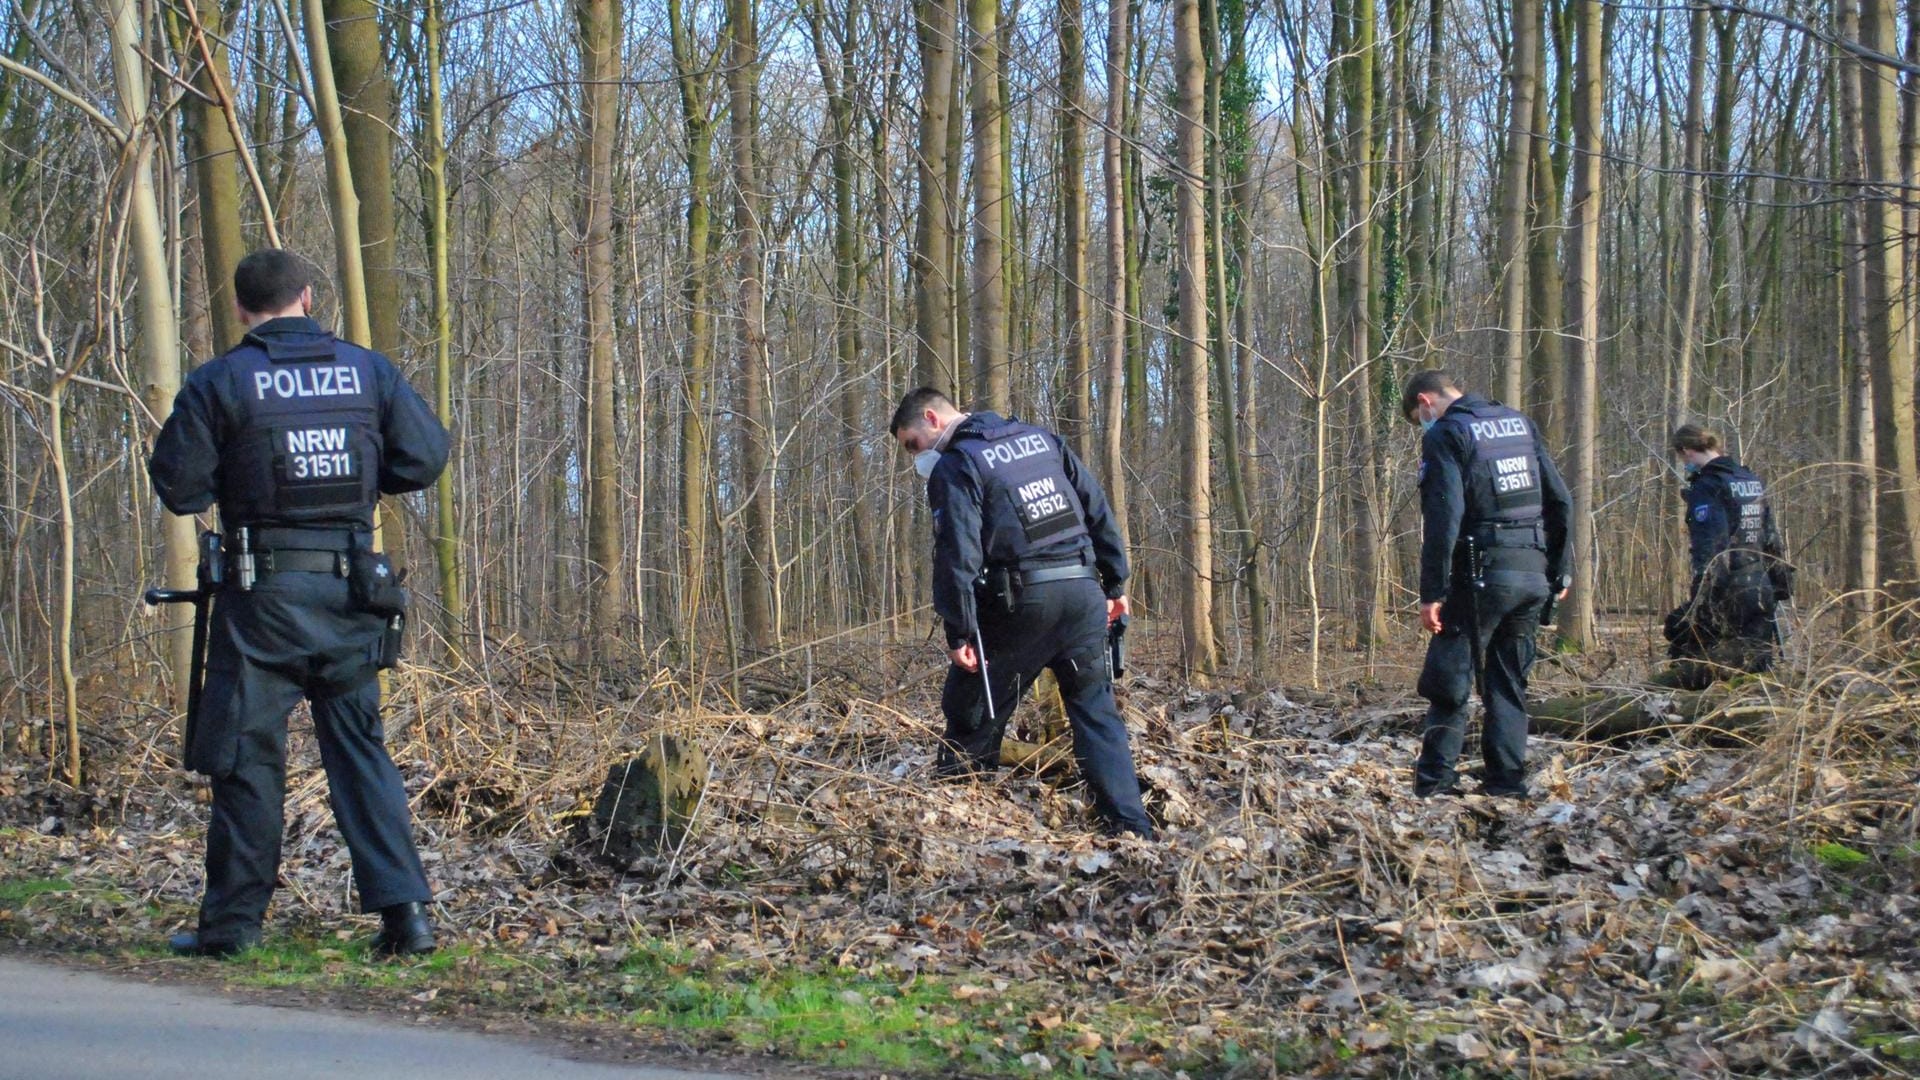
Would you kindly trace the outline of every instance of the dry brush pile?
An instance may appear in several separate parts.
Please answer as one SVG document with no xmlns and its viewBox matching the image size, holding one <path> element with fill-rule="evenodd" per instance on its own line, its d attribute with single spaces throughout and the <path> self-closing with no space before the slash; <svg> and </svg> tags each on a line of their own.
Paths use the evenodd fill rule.
<svg viewBox="0 0 1920 1080">
<path fill-rule="evenodd" d="M 1122 1061 L 1238 1043 L 1288 1067 L 1323 1071 L 1704 1074 L 1920 1072 L 1914 754 L 1920 676 L 1832 666 L 1741 686 L 1725 708 L 1767 711 L 1773 719 L 1742 744 L 1684 735 L 1623 746 L 1539 740 L 1534 800 L 1413 800 L 1407 783 L 1420 711 L 1414 698 L 1342 707 L 1302 692 L 1209 693 L 1136 676 L 1122 693 L 1152 811 L 1165 826 L 1158 843 L 1096 839 L 1072 777 L 1011 773 L 981 784 L 932 781 L 936 679 L 900 675 L 922 652 L 847 653 L 783 702 L 737 711 L 694 706 L 664 677 L 591 707 L 572 705 L 532 666 L 479 683 L 413 670 L 396 681 L 388 728 L 415 799 L 445 926 L 492 948 L 610 953 L 649 939 L 774 969 L 851 968 L 897 980 L 950 975 L 969 993 L 1021 985 L 1072 1015 L 1104 1002 L 1153 1018 Z M 200 814 L 133 729 L 99 748 L 121 768 L 89 807 L 60 803 L 18 769 L 10 773 L 11 861 L 112 877 L 123 891 L 185 912 L 196 898 Z M 575 829 L 608 766 L 662 730 L 698 738 L 712 770 L 691 836 L 663 854 L 608 868 Z M 347 858 L 333 830 L 312 746 L 297 722 L 285 881 L 277 910 L 333 918 L 351 905 Z"/>
</svg>

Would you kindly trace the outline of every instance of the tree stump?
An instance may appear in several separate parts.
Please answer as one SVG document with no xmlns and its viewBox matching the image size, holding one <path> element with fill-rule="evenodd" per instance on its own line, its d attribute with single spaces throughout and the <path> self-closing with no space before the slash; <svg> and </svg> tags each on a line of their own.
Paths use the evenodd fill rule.
<svg viewBox="0 0 1920 1080">
<path fill-rule="evenodd" d="M 641 753 L 610 768 L 586 825 L 596 858 L 621 865 L 637 857 L 676 850 L 691 831 L 708 776 L 708 763 L 698 744 L 684 737 L 657 733 Z"/>
</svg>

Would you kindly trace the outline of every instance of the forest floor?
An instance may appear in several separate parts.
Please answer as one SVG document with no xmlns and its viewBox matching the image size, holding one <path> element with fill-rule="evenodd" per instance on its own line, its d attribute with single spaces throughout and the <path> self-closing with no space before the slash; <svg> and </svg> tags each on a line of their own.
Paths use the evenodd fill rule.
<svg viewBox="0 0 1920 1080">
<path fill-rule="evenodd" d="M 419 963 L 368 963 L 371 918 L 352 914 L 348 857 L 332 825 L 308 725 L 295 721 L 284 865 L 265 946 L 224 964 L 167 958 L 159 942 L 195 911 L 205 814 L 186 775 L 167 769 L 162 714 L 123 707 L 90 719 L 91 782 L 79 792 L 48 781 L 46 765 L 0 758 L 0 944 L 165 978 L 210 980 L 417 1018 L 538 1032 L 604 1057 L 709 1054 L 728 1067 L 777 1059 L 834 1075 L 1501 1076 L 1916 1075 L 1920 1069 L 1920 856 L 1915 805 L 1920 673 L 1800 662 L 1741 688 L 1718 715 L 1660 738 L 1609 745 L 1536 738 L 1532 799 L 1415 800 L 1408 789 L 1422 703 L 1411 694 L 1415 653 L 1329 668 L 1324 691 L 1193 687 L 1135 673 L 1120 692 L 1160 840 L 1098 839 L 1073 778 L 1018 771 L 963 785 L 932 781 L 940 658 L 931 645 L 842 646 L 777 657 L 742 676 L 739 704 L 694 703 L 672 670 L 589 687 L 545 654 L 494 650 L 482 674 L 407 668 L 391 684 L 388 735 L 414 799 L 445 948 Z M 697 737 L 712 770 L 692 835 L 672 851 L 611 868 L 578 843 L 576 828 L 610 767 L 662 730 Z M 1635 665 L 1577 658 L 1542 663 L 1537 692 L 1625 680 Z"/>
</svg>

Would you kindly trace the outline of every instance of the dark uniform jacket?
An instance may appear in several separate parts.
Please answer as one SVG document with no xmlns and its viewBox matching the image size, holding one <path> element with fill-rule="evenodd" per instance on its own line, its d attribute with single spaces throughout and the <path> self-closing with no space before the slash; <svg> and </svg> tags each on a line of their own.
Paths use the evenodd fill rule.
<svg viewBox="0 0 1920 1080">
<path fill-rule="evenodd" d="M 1555 592 L 1569 584 L 1571 498 L 1533 423 L 1520 413 L 1475 394 L 1463 394 L 1423 436 L 1419 481 L 1424 529 L 1421 551 L 1420 602 L 1440 603 L 1469 576 L 1469 539 L 1502 569 L 1544 572 Z"/>
<path fill-rule="evenodd" d="M 260 323 L 235 348 L 195 369 L 187 379 L 156 442 L 148 472 L 163 504 L 175 514 L 195 514 L 218 502 L 225 528 L 269 526 L 369 528 L 378 495 L 417 492 L 433 482 L 444 468 L 449 450 L 448 434 L 430 409 L 385 355 L 336 339 L 308 317 L 282 317 Z"/>
<path fill-rule="evenodd" d="M 1790 593 L 1791 574 L 1784 560 L 1784 546 L 1776 528 L 1763 481 L 1731 456 L 1723 455 L 1706 463 L 1684 490 L 1689 536 L 1694 595 L 1698 597 L 1703 582 L 1715 590 L 1760 593 L 1756 601 L 1771 607 L 1775 593 L 1782 597 Z"/>
<path fill-rule="evenodd" d="M 979 628 L 974 589 L 987 569 L 1029 570 L 1044 567 L 1092 563 L 1108 598 L 1121 597 L 1130 570 L 1121 535 L 1102 488 L 1085 466 L 1054 433 L 989 412 L 975 412 L 959 422 L 926 484 L 934 531 L 933 604 L 944 622 L 950 649 L 972 638 Z"/>
</svg>

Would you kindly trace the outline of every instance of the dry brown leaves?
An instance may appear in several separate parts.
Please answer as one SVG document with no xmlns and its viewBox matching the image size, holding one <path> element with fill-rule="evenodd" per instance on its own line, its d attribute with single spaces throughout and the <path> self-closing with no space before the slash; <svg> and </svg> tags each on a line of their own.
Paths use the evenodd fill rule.
<svg viewBox="0 0 1920 1080">
<path fill-rule="evenodd" d="M 411 789 L 445 927 L 529 950 L 610 948 L 643 936 L 766 966 L 835 965 L 897 976 L 952 975 L 958 997 L 1013 983 L 1046 986 L 1050 1001 L 1128 1001 L 1166 1019 L 1155 1038 L 1203 1047 L 1229 1036 L 1280 1047 L 1293 1066 L 1334 1073 L 1474 1071 L 1557 1074 L 1902 1073 L 1919 1041 L 1911 717 L 1875 695 L 1876 723 L 1908 729 L 1870 757 L 1832 754 L 1845 735 L 1828 730 L 1822 756 L 1792 756 L 1845 700 L 1845 686 L 1804 691 L 1767 745 L 1735 751 L 1673 741 L 1624 748 L 1537 742 L 1536 801 L 1411 798 L 1419 702 L 1408 699 L 1340 710 L 1298 703 L 1279 690 L 1230 698 L 1137 679 L 1122 693 L 1152 811 L 1166 825 L 1159 843 L 1096 838 L 1078 790 L 1031 774 L 949 785 L 930 779 L 937 710 L 928 690 L 894 696 L 878 672 L 906 667 L 889 659 L 765 709 L 673 708 L 663 679 L 621 701 L 574 708 L 510 679 L 460 684 L 413 672 L 396 685 L 388 730 Z M 120 913 L 135 924 L 149 898 L 188 911 L 196 897 L 201 813 L 176 781 L 133 775 L 127 807 L 54 821 L 14 772 L 7 860 L 109 879 L 135 899 Z M 714 767 L 695 835 L 679 849 L 611 873 L 566 841 L 571 825 L 611 762 L 662 728 L 699 736 Z M 310 740 L 297 722 L 281 912 L 335 919 L 352 905 L 348 860 L 332 827 Z M 1836 867 L 1811 853 L 1824 842 L 1868 853 L 1865 866 Z"/>
</svg>

